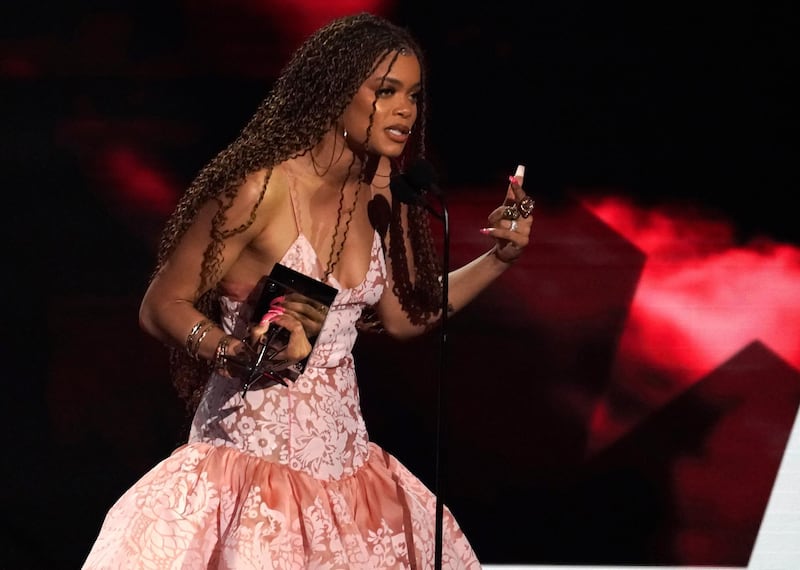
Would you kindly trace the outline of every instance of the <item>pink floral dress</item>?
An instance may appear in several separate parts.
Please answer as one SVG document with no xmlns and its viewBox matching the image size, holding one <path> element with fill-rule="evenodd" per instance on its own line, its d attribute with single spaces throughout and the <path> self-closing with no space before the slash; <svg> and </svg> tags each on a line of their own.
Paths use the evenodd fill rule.
<svg viewBox="0 0 800 570">
<path fill-rule="evenodd" d="M 300 569 L 425 569 L 434 568 L 435 496 L 392 455 L 370 442 L 360 408 L 352 351 L 357 333 L 355 324 L 365 306 L 377 303 L 385 285 L 386 268 L 380 238 L 375 233 L 369 269 L 363 283 L 351 289 L 341 289 L 333 278 L 330 284 L 340 288 L 304 373 L 289 386 L 252 387 L 242 399 L 240 386 L 229 378 L 213 375 L 194 418 L 189 441 L 150 470 L 112 506 L 84 565 L 84 569 Z M 449 511 L 444 509 L 442 567 L 450 569 L 481 568 L 472 548 Z M 282 264 L 319 279 L 323 273 L 313 248 L 301 232 L 283 258 Z M 224 326 L 229 333 L 240 334 L 250 307 L 223 298 Z"/>
</svg>

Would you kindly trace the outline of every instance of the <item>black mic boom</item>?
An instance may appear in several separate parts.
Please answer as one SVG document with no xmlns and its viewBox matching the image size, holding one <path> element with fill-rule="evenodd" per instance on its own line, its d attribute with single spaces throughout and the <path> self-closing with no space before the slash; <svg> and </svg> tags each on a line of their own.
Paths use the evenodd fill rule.
<svg viewBox="0 0 800 570">
<path fill-rule="evenodd" d="M 418 159 L 403 173 L 393 176 L 390 181 L 390 188 L 397 199 L 404 203 L 419 205 L 423 204 L 423 197 L 428 191 L 437 196 L 441 196 L 442 192 L 436 183 L 436 176 L 432 165 L 427 161 L 423 159 Z"/>
<path fill-rule="evenodd" d="M 436 175 L 431 163 L 423 159 L 419 159 L 412 163 L 406 171 L 405 176 L 412 188 L 417 189 L 422 194 L 428 191 L 439 197 L 442 193 L 436 182 Z"/>
<path fill-rule="evenodd" d="M 422 200 L 422 193 L 411 186 L 411 185 L 403 174 L 398 174 L 390 178 L 390 186 L 393 196 L 403 203 L 415 205 L 420 204 Z"/>
</svg>

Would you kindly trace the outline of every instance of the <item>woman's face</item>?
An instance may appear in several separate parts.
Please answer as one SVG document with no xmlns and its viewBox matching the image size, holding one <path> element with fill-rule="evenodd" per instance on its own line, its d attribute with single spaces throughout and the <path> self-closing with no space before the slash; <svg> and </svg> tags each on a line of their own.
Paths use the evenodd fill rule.
<svg viewBox="0 0 800 570">
<path fill-rule="evenodd" d="M 374 114 L 366 150 L 371 153 L 392 157 L 396 157 L 401 154 L 417 117 L 417 103 L 421 85 L 421 70 L 417 57 L 409 52 L 403 52 L 398 56 L 387 76 L 387 71 L 394 54 L 390 54 L 380 62 L 371 76 L 363 83 L 343 114 L 343 125 L 347 132 L 348 144 L 363 148 L 367 138 L 367 132 L 374 106 Z"/>
</svg>

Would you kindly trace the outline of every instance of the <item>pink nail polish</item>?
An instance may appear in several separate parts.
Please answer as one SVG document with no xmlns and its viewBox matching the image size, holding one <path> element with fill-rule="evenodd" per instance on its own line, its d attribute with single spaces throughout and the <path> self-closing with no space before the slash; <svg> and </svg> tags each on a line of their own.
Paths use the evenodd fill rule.
<svg viewBox="0 0 800 570">
<path fill-rule="evenodd" d="M 260 326 L 265 326 L 272 322 L 277 316 L 284 314 L 285 310 L 279 307 L 275 308 L 269 310 L 262 318 L 260 322 Z"/>
<path fill-rule="evenodd" d="M 510 177 L 509 175 L 509 182 L 513 184 L 518 182 L 517 178 L 515 176 L 511 175 Z"/>
<path fill-rule="evenodd" d="M 479 231 L 480 233 L 484 235 L 488 235 L 492 232 L 494 228 L 481 228 Z"/>
</svg>

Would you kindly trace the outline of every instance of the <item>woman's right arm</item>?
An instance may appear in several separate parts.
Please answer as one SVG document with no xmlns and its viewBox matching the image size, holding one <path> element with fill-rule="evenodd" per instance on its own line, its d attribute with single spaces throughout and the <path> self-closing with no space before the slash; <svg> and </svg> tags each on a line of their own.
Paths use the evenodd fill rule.
<svg viewBox="0 0 800 570">
<path fill-rule="evenodd" d="M 142 300 L 139 313 L 140 326 L 149 334 L 168 345 L 179 348 L 188 348 L 200 358 L 211 360 L 215 359 L 217 346 L 226 333 L 216 324 L 199 324 L 207 317 L 195 308 L 194 304 L 203 293 L 217 285 L 219 281 L 235 263 L 245 248 L 263 228 L 263 212 L 259 211 L 254 221 L 247 229 L 224 240 L 220 266 L 215 276 L 201 287 L 201 269 L 205 253 L 212 240 L 211 231 L 212 218 L 219 209 L 215 200 L 209 200 L 201 209 L 167 259 L 152 280 Z M 250 175 L 241 186 L 232 206 L 227 212 L 226 228 L 236 227 L 248 220 L 253 207 L 257 204 L 263 188 L 263 171 Z M 231 341 L 230 352 L 235 348 L 239 341 Z M 262 201 L 259 210 L 266 206 Z"/>
</svg>

